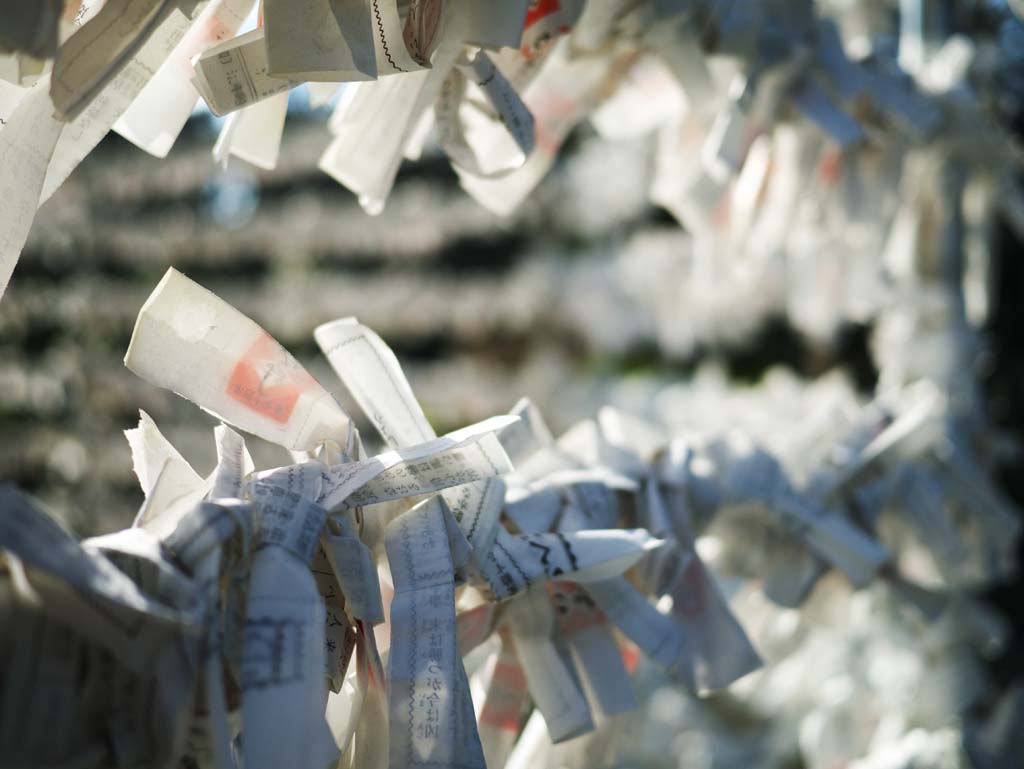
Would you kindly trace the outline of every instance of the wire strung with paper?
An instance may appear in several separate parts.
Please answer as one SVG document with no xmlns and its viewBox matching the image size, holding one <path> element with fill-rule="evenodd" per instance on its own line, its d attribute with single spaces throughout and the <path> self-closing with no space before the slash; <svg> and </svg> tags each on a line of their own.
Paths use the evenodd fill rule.
<svg viewBox="0 0 1024 769">
<path fill-rule="evenodd" d="M 126 433 L 145 500 L 131 528 L 79 542 L 10 486 L 0 492 L 0 596 L 2 600 L 3 756 L 16 765 L 276 767 L 379 766 L 480 767 L 558 765 L 557 744 L 576 745 L 570 765 L 593 765 L 585 735 L 637 705 L 630 676 L 642 657 L 695 694 L 762 677 L 760 687 L 775 690 L 771 676 L 811 644 L 792 620 L 881 589 L 916 628 L 955 623 L 933 655 L 963 658 L 963 644 L 1000 643 L 999 621 L 968 591 L 1011 572 L 1020 517 L 991 484 L 957 429 L 965 415 L 936 385 L 922 379 L 861 405 L 827 397 L 831 412 L 777 455 L 753 439 L 756 429 L 705 431 L 674 437 L 662 427 L 608 408 L 554 439 L 536 408 L 525 398 L 512 411 L 437 437 L 393 354 L 376 333 L 350 317 L 319 326 L 315 340 L 382 441 L 385 451 L 371 455 L 352 420 L 320 383 L 256 323 L 172 268 L 143 305 L 124 362 L 153 385 L 172 390 L 224 421 L 214 432 L 218 464 L 204 478 L 145 415 Z M 290 451 L 292 463 L 272 469 L 255 468 L 237 428 Z M 762 673 L 755 645 L 771 656 Z M 755 626 L 745 631 L 732 606 Z"/>
<path fill-rule="evenodd" d="M 340 91 L 319 167 L 356 194 L 366 211 L 379 212 L 385 204 L 403 157 L 416 158 L 433 136 L 450 159 L 468 193 L 491 211 L 508 214 L 524 201 L 549 170 L 572 129 L 587 119 L 604 135 L 619 139 L 659 133 L 652 201 L 670 211 L 690 232 L 714 232 L 722 250 L 777 253 L 789 228 L 787 199 L 817 172 L 828 196 L 858 222 L 884 209 L 898 184 L 899 169 L 931 148 L 969 169 L 1017 225 L 1024 225 L 1024 205 L 1010 175 L 1016 165 L 1016 150 L 986 106 L 996 99 L 997 39 L 954 35 L 937 47 L 911 25 L 902 30 L 899 64 L 873 41 L 891 32 L 883 4 L 684 2 L 680 0 L 537 0 L 411 0 L 265 0 L 257 28 L 239 35 L 257 0 L 36 0 L 5 3 L 0 58 L 0 292 L 5 288 L 26 240 L 34 214 L 111 129 L 158 158 L 166 157 L 201 96 L 215 114 L 228 116 L 212 153 L 223 163 L 233 156 L 267 169 L 277 162 L 290 89 L 308 83 L 311 103 L 325 105 Z M 869 193 L 877 186 L 891 193 L 878 199 Z"/>
</svg>

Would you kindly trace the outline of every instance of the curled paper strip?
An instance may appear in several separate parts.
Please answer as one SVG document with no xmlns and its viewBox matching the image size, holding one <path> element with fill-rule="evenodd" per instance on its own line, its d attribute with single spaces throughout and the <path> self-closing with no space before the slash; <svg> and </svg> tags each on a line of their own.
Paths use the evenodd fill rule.
<svg viewBox="0 0 1024 769">
<path fill-rule="evenodd" d="M 475 176 L 494 177 L 509 173 L 522 166 L 535 146 L 533 117 L 509 82 L 483 51 L 477 51 L 466 64 L 461 63 L 452 69 L 441 88 L 434 110 L 439 142 L 454 166 Z M 466 94 L 471 81 L 483 93 L 493 115 L 488 115 Z M 512 146 L 501 147 L 502 132 L 507 132 Z"/>
</svg>

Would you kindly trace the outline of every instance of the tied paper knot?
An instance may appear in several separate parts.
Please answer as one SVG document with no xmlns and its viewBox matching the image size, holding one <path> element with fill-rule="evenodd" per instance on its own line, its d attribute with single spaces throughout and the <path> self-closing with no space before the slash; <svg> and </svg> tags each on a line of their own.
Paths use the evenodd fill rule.
<svg viewBox="0 0 1024 769">
<path fill-rule="evenodd" d="M 254 540 L 256 549 L 278 547 L 285 549 L 307 564 L 311 563 L 327 516 L 326 509 L 294 492 L 271 484 L 258 482 L 252 485 L 251 495 L 257 523 Z"/>
</svg>

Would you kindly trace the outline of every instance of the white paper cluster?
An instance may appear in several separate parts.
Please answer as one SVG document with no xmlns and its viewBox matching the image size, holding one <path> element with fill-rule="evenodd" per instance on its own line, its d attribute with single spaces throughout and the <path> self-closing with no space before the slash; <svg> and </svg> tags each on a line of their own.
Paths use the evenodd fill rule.
<svg viewBox="0 0 1024 769">
<path fill-rule="evenodd" d="M 675 684 L 700 696 L 727 687 L 757 712 L 780 714 L 811 765 L 826 767 L 898 743 L 917 757 L 986 689 L 973 648 L 1001 644 L 1001 624 L 968 591 L 1011 574 L 1020 516 L 987 480 L 972 432 L 962 432 L 963 410 L 927 379 L 898 387 L 863 405 L 836 379 L 805 387 L 789 379 L 740 396 L 701 380 L 663 395 L 680 421 L 695 415 L 685 434 L 608 408 L 555 439 L 528 399 L 501 415 L 439 437 L 427 422 L 394 355 L 378 336 L 351 317 L 320 326 L 315 339 L 387 449 L 370 456 L 352 422 L 330 394 L 263 329 L 206 290 L 171 269 L 142 307 L 125 364 L 151 383 L 173 390 L 225 421 L 215 432 L 218 464 L 206 478 L 175 450 L 148 416 L 126 433 L 146 500 L 130 529 L 78 543 L 10 487 L 3 494 L 0 537 L 4 618 L 4 701 L 25 704 L 4 712 L 3 754 L 25 764 L 251 767 L 557 765 L 586 760 L 638 703 L 631 676 L 641 657 Z M 241 437 L 228 424 L 282 446 L 292 463 L 272 469 L 255 469 Z"/>
<path fill-rule="evenodd" d="M 651 197 L 697 237 L 691 285 L 685 296 L 699 331 L 768 284 L 781 292 L 799 327 L 826 334 L 840 317 L 864 318 L 886 294 L 879 282 L 879 253 L 886 274 L 912 271 L 908 245 L 928 223 L 939 179 L 955 172 L 976 201 L 974 223 L 1001 207 L 1024 231 L 1024 204 L 1011 176 L 1017 152 L 986 106 L 999 97 L 996 82 L 997 40 L 934 34 L 912 18 L 901 22 L 899 62 L 886 55 L 880 40 L 893 33 L 891 3 L 732 2 L 728 0 L 500 0 L 265 0 L 257 28 L 240 35 L 257 0 L 49 0 L 8 2 L 0 42 L 0 91 L 0 290 L 6 285 L 38 208 L 111 129 L 155 156 L 166 157 L 200 97 L 217 115 L 228 115 L 213 153 L 223 163 L 232 155 L 267 169 L 276 165 L 290 89 L 308 82 L 313 105 L 335 102 L 319 167 L 355 193 L 369 213 L 383 209 L 403 158 L 417 158 L 431 135 L 448 155 L 467 192 L 491 211 L 508 214 L 526 200 L 552 166 L 569 132 L 585 121 L 610 140 L 657 134 Z M 807 285 L 832 287 L 807 301 Z"/>
</svg>

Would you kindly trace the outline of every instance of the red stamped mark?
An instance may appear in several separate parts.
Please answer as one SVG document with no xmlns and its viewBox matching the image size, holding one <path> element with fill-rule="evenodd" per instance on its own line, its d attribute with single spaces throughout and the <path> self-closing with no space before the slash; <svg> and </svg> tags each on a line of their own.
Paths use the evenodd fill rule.
<svg viewBox="0 0 1024 769">
<path fill-rule="evenodd" d="M 63 21 L 70 23 L 75 21 L 82 4 L 82 0 L 70 0 L 65 6 L 62 16 Z"/>
<path fill-rule="evenodd" d="M 226 391 L 229 396 L 251 410 L 280 424 L 287 423 L 300 396 L 317 384 L 314 379 L 271 337 L 264 333 L 237 363 L 228 381 Z"/>
<path fill-rule="evenodd" d="M 524 23 L 524 29 L 520 49 L 520 54 L 529 59 L 540 54 L 548 48 L 558 36 L 566 34 L 569 30 L 561 4 L 559 0 L 531 0 Z"/>
<path fill-rule="evenodd" d="M 528 29 L 539 20 L 547 16 L 560 10 L 560 0 L 534 0 L 529 6 L 525 20 L 524 29 Z"/>
<path fill-rule="evenodd" d="M 584 630 L 588 628 L 605 624 L 607 620 L 604 614 L 585 591 L 574 583 L 563 581 L 553 581 L 548 583 L 548 588 L 553 600 L 557 621 L 560 628 L 565 634 L 570 634 Z"/>
</svg>

